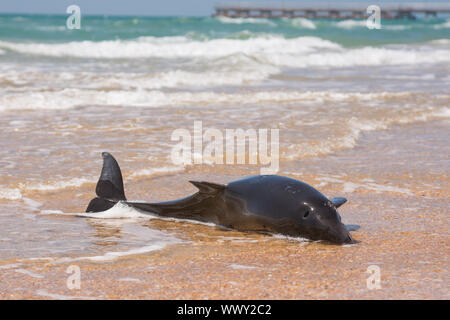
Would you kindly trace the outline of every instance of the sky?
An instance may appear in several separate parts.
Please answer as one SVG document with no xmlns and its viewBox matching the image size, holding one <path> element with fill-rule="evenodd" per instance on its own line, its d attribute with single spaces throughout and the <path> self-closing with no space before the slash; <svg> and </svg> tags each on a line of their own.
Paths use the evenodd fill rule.
<svg viewBox="0 0 450 320">
<path fill-rule="evenodd" d="M 204 0 L 0 0 L 0 13 L 23 13 L 36 14 L 40 13 L 51 14 L 66 14 L 66 8 L 70 5 L 75 4 L 79 6 L 82 14 L 119 15 L 171 16 L 210 16 L 213 12 L 214 4 L 222 3 L 228 1 Z M 248 0 L 244 1 L 232 0 L 227 2 L 240 3 L 282 3 L 286 4 L 303 2 L 298 0 L 284 0 L 280 1 L 272 0 Z M 342 2 L 361 2 L 371 4 L 377 4 L 377 2 L 418 2 L 415 0 L 384 0 L 380 1 L 374 0 L 347 0 Z M 309 3 L 318 1 L 333 2 L 341 2 L 340 0 L 317 0 L 315 1 L 307 0 Z M 450 0 L 434 0 L 431 2 L 447 2 Z M 418 1 L 419 2 L 427 2 L 427 0 Z"/>
</svg>

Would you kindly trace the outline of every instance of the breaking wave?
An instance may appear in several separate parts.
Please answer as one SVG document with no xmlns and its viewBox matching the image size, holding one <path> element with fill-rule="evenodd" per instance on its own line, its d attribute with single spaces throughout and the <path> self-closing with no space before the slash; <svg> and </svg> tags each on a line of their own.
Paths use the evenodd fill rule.
<svg viewBox="0 0 450 320">
<path fill-rule="evenodd" d="M 256 73 L 247 77 L 244 75 L 250 68 L 246 68 L 244 73 L 239 74 L 239 70 L 249 62 L 248 56 L 260 64 L 251 68 L 253 72 L 262 66 L 307 68 L 308 67 L 339 67 L 399 65 L 412 65 L 420 63 L 437 63 L 450 61 L 450 56 L 448 48 L 430 43 L 420 46 L 409 47 L 399 46 L 345 48 L 334 42 L 316 37 L 307 37 L 287 38 L 275 35 L 259 36 L 246 39 L 232 39 L 226 38 L 201 41 L 182 36 L 170 37 L 143 37 L 133 40 L 120 40 L 95 42 L 87 41 L 51 44 L 47 43 L 20 43 L 0 41 L 0 50 L 10 50 L 26 54 L 60 57 L 101 58 L 106 59 L 139 58 L 155 58 L 214 59 L 240 55 L 245 61 L 236 60 L 230 66 L 232 71 L 238 74 L 230 73 L 229 78 L 237 77 L 237 83 L 262 77 Z M 206 76 L 204 81 L 213 82 L 212 78 L 216 78 L 217 74 L 211 73 L 211 77 Z M 230 83 L 230 79 L 225 78 L 220 80 L 224 84 Z M 172 78 L 176 80 L 179 76 L 172 74 Z M 192 73 L 193 79 L 199 79 L 196 75 Z M 174 80 L 164 80 L 169 83 Z M 267 73 L 277 72 L 272 70 Z M 220 70 L 221 74 L 226 70 Z M 264 71 L 263 76 L 268 74 Z"/>
</svg>

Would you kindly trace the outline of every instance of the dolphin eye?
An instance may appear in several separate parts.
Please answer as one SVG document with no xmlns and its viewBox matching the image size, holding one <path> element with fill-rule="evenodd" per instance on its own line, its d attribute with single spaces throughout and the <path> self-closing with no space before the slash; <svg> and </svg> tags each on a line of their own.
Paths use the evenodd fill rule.
<svg viewBox="0 0 450 320">
<path fill-rule="evenodd" d="M 305 219 L 309 216 L 310 212 L 308 209 L 304 214 L 303 217 Z"/>
</svg>

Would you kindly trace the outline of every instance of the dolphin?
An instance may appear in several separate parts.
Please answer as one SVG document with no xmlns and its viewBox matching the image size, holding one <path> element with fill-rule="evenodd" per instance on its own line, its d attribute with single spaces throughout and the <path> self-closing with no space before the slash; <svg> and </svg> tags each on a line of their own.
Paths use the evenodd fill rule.
<svg viewBox="0 0 450 320">
<path fill-rule="evenodd" d="M 345 227 L 336 209 L 348 200 L 341 197 L 329 199 L 313 187 L 303 182 L 287 177 L 276 175 L 260 175 L 247 177 L 225 184 L 227 185 L 201 181 L 189 181 L 199 190 L 196 194 L 180 199 L 166 202 L 150 203 L 127 201 L 124 190 L 122 174 L 119 165 L 111 154 L 102 152 L 103 166 L 99 180 L 96 186 L 96 193 L 97 197 L 90 201 L 86 211 L 88 213 L 105 211 L 111 208 L 119 202 L 123 203 L 145 213 L 155 214 L 160 216 L 208 222 L 225 227 L 242 231 L 260 232 L 307 238 L 311 240 L 323 240 L 338 244 L 355 243 L 348 230 L 356 229 Z"/>
</svg>

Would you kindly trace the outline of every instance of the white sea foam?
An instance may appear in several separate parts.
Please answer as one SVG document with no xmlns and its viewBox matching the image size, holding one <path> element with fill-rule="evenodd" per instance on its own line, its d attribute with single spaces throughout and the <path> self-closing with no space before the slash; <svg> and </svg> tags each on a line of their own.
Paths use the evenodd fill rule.
<svg viewBox="0 0 450 320">
<path fill-rule="evenodd" d="M 411 26 L 399 25 L 381 25 L 381 28 L 387 30 L 392 30 L 397 31 L 406 30 L 411 28 Z"/>
<path fill-rule="evenodd" d="M 333 24 L 339 28 L 350 29 L 357 27 L 367 27 L 367 23 L 366 20 L 344 20 L 342 21 L 340 21 Z"/>
<path fill-rule="evenodd" d="M 428 43 L 435 45 L 437 44 L 438 45 L 449 45 L 450 43 L 450 39 L 436 39 L 438 40 L 433 40 Z"/>
<path fill-rule="evenodd" d="M 36 293 L 37 295 L 45 297 L 50 298 L 57 300 L 75 300 L 79 299 L 84 300 L 93 300 L 98 299 L 94 297 L 82 296 L 71 296 L 58 294 L 54 293 L 50 293 L 46 290 L 42 289 L 40 289 L 36 291 Z"/>
<path fill-rule="evenodd" d="M 291 26 L 300 28 L 311 29 L 313 30 L 316 29 L 316 26 L 313 21 L 310 20 L 305 18 L 297 18 L 289 19 L 287 18 L 283 20 L 291 25 Z"/>
<path fill-rule="evenodd" d="M 421 113 L 396 117 L 392 117 L 376 120 L 365 120 L 354 118 L 349 119 L 346 124 L 346 134 L 332 138 L 334 139 L 302 143 L 300 144 L 293 144 L 289 146 L 288 151 L 283 153 L 283 156 L 289 159 L 297 159 L 331 153 L 341 149 L 352 148 L 355 146 L 362 132 L 387 129 L 393 124 L 404 124 L 422 121 L 426 121 L 430 119 L 449 118 L 450 114 L 448 106 L 447 107 L 439 108 L 425 110 Z"/>
<path fill-rule="evenodd" d="M 130 219 L 143 218 L 148 219 L 154 217 L 151 215 L 145 214 L 123 203 L 119 202 L 113 207 L 105 211 L 93 213 L 76 213 L 73 215 L 84 217 L 102 219 Z"/>
<path fill-rule="evenodd" d="M 128 282 L 132 282 L 141 283 L 142 281 L 136 278 L 119 278 L 118 281 Z"/>
<path fill-rule="evenodd" d="M 130 255 L 143 254 L 163 249 L 169 245 L 180 244 L 185 242 L 172 236 L 168 236 L 166 233 L 160 232 L 156 230 L 152 230 L 154 237 L 149 237 L 148 242 L 151 244 L 140 247 L 127 250 L 123 251 L 115 251 L 107 252 L 101 255 L 93 256 L 88 256 L 75 258 L 63 259 L 57 260 L 56 263 L 60 262 L 64 263 L 76 261 L 87 261 L 102 262 L 114 260 L 118 258 L 128 256 Z"/>
<path fill-rule="evenodd" d="M 122 88 L 127 90 L 190 87 L 208 87 L 212 86 L 252 84 L 257 83 L 266 79 L 272 75 L 280 73 L 280 68 L 269 65 L 264 65 L 248 58 L 240 56 L 235 58 L 229 57 L 230 63 L 226 68 L 218 66 L 213 70 L 206 70 L 203 72 L 190 72 L 182 70 L 173 70 L 165 72 L 153 73 L 127 73 L 123 72 L 105 73 L 83 72 L 45 72 L 9 70 L 0 74 L 0 82 L 4 82 L 4 88 L 8 87 L 11 90 L 18 91 L 17 87 L 27 85 L 27 87 L 42 88 L 47 84 L 54 84 L 58 87 L 61 82 L 69 81 L 81 88 L 95 89 L 98 88 Z M 39 94 L 36 94 L 36 99 L 40 99 Z"/>
<path fill-rule="evenodd" d="M 111 85 L 117 84 L 132 87 L 155 88 L 197 84 L 201 86 L 239 84 L 266 79 L 269 76 L 280 72 L 280 67 L 292 67 L 297 68 L 320 67 L 336 68 L 358 66 L 414 65 L 425 63 L 441 63 L 450 61 L 450 56 L 448 48 L 431 43 L 421 47 L 407 47 L 401 46 L 345 48 L 336 43 L 316 37 L 308 37 L 286 38 L 274 35 L 260 35 L 246 39 L 212 39 L 201 41 L 183 37 L 144 37 L 132 40 L 122 40 L 94 42 L 90 41 L 51 44 L 47 43 L 20 43 L 0 41 L 0 47 L 23 53 L 52 56 L 64 56 L 106 58 L 163 58 L 206 59 L 210 61 L 223 58 L 234 59 L 227 62 L 228 68 L 213 69 L 198 73 L 182 70 L 174 70 L 164 73 L 147 76 L 113 77 L 109 79 Z M 9 74 L 7 80 L 14 79 Z M 19 78 L 19 83 L 27 80 Z M 14 71 L 8 68 L 9 73 Z M 35 99 L 39 100 L 38 94 Z"/>
<path fill-rule="evenodd" d="M 28 198 L 24 198 L 22 199 L 24 202 L 29 208 L 36 209 L 42 206 L 42 203 L 38 202 Z"/>
<path fill-rule="evenodd" d="M 266 79 L 271 75 L 279 73 L 280 69 L 276 67 L 268 65 L 258 65 L 251 69 L 246 62 L 246 66 L 242 66 L 241 71 L 223 71 L 218 72 L 214 71 L 199 73 L 189 72 L 178 70 L 157 74 L 153 76 L 143 76 L 134 78 L 128 74 L 118 79 L 117 75 L 112 77 L 109 82 L 112 84 L 116 83 L 121 86 L 135 87 L 149 89 L 156 89 L 166 87 L 195 86 L 200 87 L 227 85 L 233 85 L 248 84 Z"/>
<path fill-rule="evenodd" d="M 185 170 L 185 168 L 183 167 L 178 166 L 174 167 L 170 167 L 164 166 L 165 167 L 161 167 L 149 169 L 142 169 L 134 172 L 129 176 L 130 178 L 152 176 L 157 175 L 162 173 L 164 174 L 181 172 Z"/>
<path fill-rule="evenodd" d="M 277 25 L 272 21 L 266 18 L 243 18 L 245 17 L 239 18 L 233 18 L 222 16 L 221 16 L 216 18 L 216 19 L 222 23 L 227 24 L 264 24 L 272 26 L 273 26 Z"/>
<path fill-rule="evenodd" d="M 425 63 L 435 63 L 450 62 L 450 57 L 449 50 L 443 49 L 423 50 L 400 49 L 377 47 L 362 47 L 364 48 L 330 50 L 319 52 L 314 52 L 303 56 L 281 53 L 276 53 L 265 57 L 269 63 L 279 66 L 294 67 L 298 68 L 317 67 L 332 67 L 334 68 L 360 66 L 375 66 L 398 65 L 415 65 Z"/>
<path fill-rule="evenodd" d="M 376 182 L 368 181 L 367 180 L 362 183 L 347 181 L 334 177 L 326 176 L 317 178 L 317 180 L 325 182 L 342 184 L 343 192 L 351 193 L 356 191 L 358 189 L 362 189 L 374 191 L 377 193 L 389 192 L 399 193 L 404 194 L 410 196 L 414 195 L 412 191 L 408 189 L 389 185 L 385 185 L 374 183 Z"/>
<path fill-rule="evenodd" d="M 61 90 L 51 90 L 47 91 L 6 94 L 0 96 L 0 110 L 41 109 L 68 109 L 85 105 L 120 106 L 152 107 L 198 105 L 215 104 L 213 105 L 248 104 L 305 101 L 317 102 L 330 101 L 361 100 L 380 99 L 398 96 L 408 97 L 409 93 L 349 93 L 314 91 L 299 92 L 295 91 L 264 91 L 232 94 L 208 91 L 195 92 L 185 91 L 171 93 L 157 90 L 143 90 L 127 91 L 123 90 L 111 91 L 103 91 L 88 89 L 65 89 Z"/>
<path fill-rule="evenodd" d="M 99 219 L 159 219 L 167 221 L 183 222 L 187 222 L 193 224 L 198 224 L 207 226 L 212 227 L 216 227 L 217 225 L 213 223 L 199 221 L 187 219 L 181 219 L 169 217 L 165 217 L 159 216 L 155 214 L 149 213 L 145 213 L 126 204 L 119 201 L 115 206 L 107 210 L 102 212 L 90 213 L 63 213 L 66 214 L 73 215 L 83 217 Z M 140 201 L 132 201 L 135 202 L 142 202 Z"/>
<path fill-rule="evenodd" d="M 168 244 L 182 243 L 179 241 L 173 241 L 169 243 L 169 241 L 155 241 L 151 245 L 145 246 L 138 248 L 134 248 L 126 251 L 106 252 L 105 254 L 97 256 L 81 257 L 73 260 L 86 260 L 98 262 L 110 261 L 122 257 L 130 255 L 143 254 L 158 250 L 165 248 Z"/>
<path fill-rule="evenodd" d="M 17 200 L 22 198 L 22 194 L 18 188 L 0 188 L 0 199 L 13 200 Z"/>
<path fill-rule="evenodd" d="M 292 241 L 297 242 L 302 246 L 307 244 L 308 243 L 312 241 L 310 240 L 305 238 L 298 236 L 300 237 L 289 236 L 281 234 L 269 234 L 274 238 L 279 239 Z"/>
<path fill-rule="evenodd" d="M 150 252 L 163 249 L 170 245 L 187 243 L 169 233 L 149 228 L 136 223 L 144 216 L 137 211 L 125 205 L 119 203 L 118 205 L 104 212 L 86 214 L 84 213 L 71 213 L 71 215 L 82 216 L 86 217 L 97 218 L 95 223 L 103 225 L 106 227 L 117 227 L 121 229 L 123 234 L 123 238 L 128 239 L 128 241 L 139 244 L 131 248 L 124 247 L 124 248 L 119 247 L 117 251 L 110 251 L 91 256 L 68 257 L 58 258 L 50 258 L 51 262 L 56 264 L 65 263 L 69 263 L 79 261 L 85 261 L 102 262 L 114 260 L 121 257 L 132 255 L 149 253 Z M 152 216 L 144 215 L 147 219 Z"/>
<path fill-rule="evenodd" d="M 71 178 L 73 179 L 45 183 L 37 182 L 33 182 L 19 183 L 18 187 L 10 187 L 0 186 L 0 199 L 11 200 L 16 200 L 23 199 L 24 203 L 30 208 L 36 210 L 41 204 L 33 200 L 27 198 L 23 198 L 23 192 L 32 191 L 53 191 L 68 188 L 74 187 L 78 187 L 86 183 L 95 183 L 96 180 L 84 178 Z"/>
<path fill-rule="evenodd" d="M 35 273 L 25 269 L 16 269 L 15 272 L 24 274 L 34 278 L 44 278 L 44 276 L 40 274 Z"/>
<path fill-rule="evenodd" d="M 95 42 L 91 41 L 72 42 L 51 44 L 45 43 L 21 43 L 0 41 L 0 48 L 7 49 L 22 53 L 49 56 L 66 56 L 100 58 L 148 58 L 152 57 L 167 58 L 183 58 L 196 57 L 211 58 L 224 57 L 239 53 L 250 55 L 257 53 L 268 55 L 279 53 L 289 53 L 297 55 L 300 53 L 311 52 L 318 49 L 332 49 L 341 48 L 338 44 L 316 37 L 302 37 L 287 39 L 281 36 L 267 35 L 243 39 L 215 39 L 200 41 L 181 36 L 173 37 L 143 37 L 132 40 L 120 40 Z"/>
<path fill-rule="evenodd" d="M 59 210 L 42 210 L 41 209 L 40 214 L 49 215 L 74 215 L 71 213 L 64 213 L 63 211 Z"/>
<path fill-rule="evenodd" d="M 439 29 L 450 28 L 450 20 L 447 20 L 447 21 L 443 23 L 438 25 L 434 25 L 433 28 L 435 29 Z"/>
<path fill-rule="evenodd" d="M 389 192 L 400 193 L 405 194 L 410 196 L 414 195 L 411 191 L 405 188 L 401 188 L 393 186 L 377 184 L 372 182 L 367 182 L 362 184 L 358 183 L 350 182 L 344 182 L 343 185 L 343 192 L 346 192 L 351 193 L 360 188 L 374 191 L 377 193 Z"/>
<path fill-rule="evenodd" d="M 245 265 L 236 264 L 232 264 L 228 266 L 231 268 L 237 270 L 245 270 L 254 269 L 258 269 L 258 267 Z"/>
<path fill-rule="evenodd" d="M 51 26 L 39 25 L 35 25 L 34 27 L 36 30 L 48 32 L 61 31 L 66 31 L 68 30 L 66 26 Z"/>
<path fill-rule="evenodd" d="M 74 178 L 42 182 L 27 182 L 19 183 L 17 187 L 12 187 L 0 186 L 0 199 L 11 200 L 17 200 L 22 199 L 26 206 L 31 209 L 37 210 L 42 204 L 31 199 L 23 197 L 23 193 L 31 191 L 40 191 L 44 192 L 60 190 L 71 188 L 78 188 L 85 184 L 94 184 L 97 182 L 97 178 L 86 178 L 83 177 L 79 178 Z M 141 177 L 147 177 L 156 175 L 176 173 L 184 171 L 186 169 L 181 166 L 165 166 L 149 169 L 144 169 L 138 170 L 129 175 L 129 179 Z M 62 212 L 58 210 L 42 210 L 41 214 L 61 214 Z"/>
<path fill-rule="evenodd" d="M 19 187 L 22 191 L 25 190 L 46 191 L 50 191 L 59 190 L 67 188 L 79 187 L 87 183 L 95 183 L 97 179 L 89 178 L 72 178 L 72 179 L 56 181 L 45 183 L 37 182 L 19 183 Z"/>
<path fill-rule="evenodd" d="M 435 112 L 435 116 L 441 117 L 444 118 L 450 118 L 450 108 L 444 108 L 440 109 L 441 110 Z"/>
<path fill-rule="evenodd" d="M 12 263 L 14 264 L 10 264 L 0 265 L 0 269 L 12 269 L 20 267 L 24 264 L 21 263 Z"/>
</svg>

